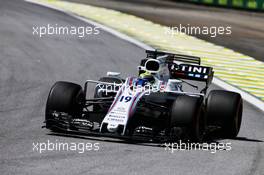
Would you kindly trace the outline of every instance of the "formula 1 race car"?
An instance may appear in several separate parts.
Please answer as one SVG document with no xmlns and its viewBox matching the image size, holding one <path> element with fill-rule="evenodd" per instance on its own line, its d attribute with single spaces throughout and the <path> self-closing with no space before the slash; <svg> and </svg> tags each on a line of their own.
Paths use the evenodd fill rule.
<svg viewBox="0 0 264 175">
<path fill-rule="evenodd" d="M 51 89 L 46 104 L 45 123 L 45 127 L 56 132 L 60 132 L 95 133 L 102 134 L 106 136 L 128 138 L 138 137 L 157 138 L 173 138 L 178 139 L 183 137 L 196 142 L 200 142 L 209 134 L 216 131 L 221 138 L 233 138 L 237 136 L 239 132 L 242 118 L 242 99 L 240 94 L 223 90 L 212 90 L 207 94 L 208 88 L 211 84 L 213 77 L 213 68 L 200 65 L 200 57 L 182 55 L 159 51 L 146 50 L 147 55 L 146 58 L 141 60 L 140 66 L 138 66 L 138 76 L 124 79 L 120 78 L 120 73 L 114 72 L 108 72 L 106 77 L 102 77 L 98 81 L 92 80 L 87 80 L 83 88 L 77 84 L 59 81 L 54 84 Z M 87 98 L 88 87 L 92 84 L 95 85 L 93 98 Z M 195 82 L 200 85 L 194 85 Z"/>
</svg>

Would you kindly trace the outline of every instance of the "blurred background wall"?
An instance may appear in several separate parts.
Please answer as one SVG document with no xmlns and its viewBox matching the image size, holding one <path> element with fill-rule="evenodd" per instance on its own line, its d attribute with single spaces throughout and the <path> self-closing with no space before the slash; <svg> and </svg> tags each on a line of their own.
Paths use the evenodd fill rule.
<svg viewBox="0 0 264 175">
<path fill-rule="evenodd" d="M 251 10 L 264 11 L 264 0 L 179 0 L 183 2 L 185 1 L 197 3 L 202 4 L 212 5 L 217 6 L 222 6 L 232 8 L 238 8 L 247 9 Z"/>
</svg>

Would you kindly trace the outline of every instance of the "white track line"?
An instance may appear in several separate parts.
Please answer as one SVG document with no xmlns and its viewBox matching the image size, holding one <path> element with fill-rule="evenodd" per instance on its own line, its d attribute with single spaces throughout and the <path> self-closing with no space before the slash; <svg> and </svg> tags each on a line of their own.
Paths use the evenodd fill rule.
<svg viewBox="0 0 264 175">
<path fill-rule="evenodd" d="M 99 27 L 105 31 L 119 38 L 129 42 L 137 46 L 146 50 L 153 50 L 155 49 L 150 46 L 146 45 L 146 44 L 131 37 L 117 31 L 109 27 L 103 25 L 96 22 L 83 17 L 77 15 L 67 11 L 52 6 L 41 2 L 37 2 L 34 0 L 24 0 L 27 2 L 40 5 L 55 10 L 62 12 L 70 16 L 78 19 L 85 22 L 93 25 Z M 261 100 L 246 92 L 242 91 L 242 90 L 227 83 L 218 78 L 214 77 L 213 82 L 213 83 L 222 88 L 227 90 L 236 92 L 241 94 L 242 98 L 246 101 L 250 103 L 264 112 L 264 102 Z"/>
</svg>

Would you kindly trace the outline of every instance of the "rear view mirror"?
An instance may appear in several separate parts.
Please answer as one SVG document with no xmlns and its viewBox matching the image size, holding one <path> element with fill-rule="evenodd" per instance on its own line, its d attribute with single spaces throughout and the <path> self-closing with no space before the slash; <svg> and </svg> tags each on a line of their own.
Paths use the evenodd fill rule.
<svg viewBox="0 0 264 175">
<path fill-rule="evenodd" d="M 148 72 L 155 73 L 159 71 L 160 67 L 160 62 L 157 60 L 153 59 L 149 59 L 145 64 L 145 68 Z"/>
</svg>

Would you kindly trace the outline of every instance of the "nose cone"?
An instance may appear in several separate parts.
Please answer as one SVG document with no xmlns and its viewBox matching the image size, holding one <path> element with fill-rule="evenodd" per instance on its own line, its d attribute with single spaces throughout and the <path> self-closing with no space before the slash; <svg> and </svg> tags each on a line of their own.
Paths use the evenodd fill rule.
<svg viewBox="0 0 264 175">
<path fill-rule="evenodd" d="M 118 128 L 118 124 L 111 124 L 110 122 L 107 126 L 107 130 L 110 132 L 116 132 Z"/>
</svg>

